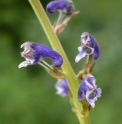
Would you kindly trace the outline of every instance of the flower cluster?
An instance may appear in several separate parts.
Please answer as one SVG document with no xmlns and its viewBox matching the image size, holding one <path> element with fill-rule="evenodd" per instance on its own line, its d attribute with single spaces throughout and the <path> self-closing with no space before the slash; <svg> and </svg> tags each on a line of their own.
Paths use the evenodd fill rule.
<svg viewBox="0 0 122 124">
<path fill-rule="evenodd" d="M 77 62 L 81 59 L 87 55 L 88 56 L 89 55 L 93 55 L 93 59 L 96 59 L 94 60 L 98 59 L 98 58 L 100 54 L 100 50 L 98 45 L 94 37 L 89 34 L 90 33 L 84 32 L 81 36 L 81 46 L 78 47 L 79 54 L 76 56 L 75 61 L 76 62 Z"/>
<path fill-rule="evenodd" d="M 88 100 L 87 101 L 92 107 L 93 109 L 95 106 L 95 102 L 101 95 L 102 91 L 101 89 L 97 87 L 96 83 L 96 79 L 90 74 L 89 75 L 90 71 L 90 69 L 92 66 L 90 65 L 85 66 L 88 68 L 90 68 L 86 70 L 88 71 L 83 71 L 83 75 L 85 72 L 86 77 L 82 79 L 78 92 L 78 99 L 80 102 L 84 99 Z M 85 32 L 83 34 L 82 32 L 81 39 L 81 46 L 78 47 L 79 54 L 77 56 L 76 55 L 75 62 L 77 62 L 81 59 L 86 56 L 93 56 L 91 57 L 95 60 L 99 58 L 100 54 L 100 50 L 98 44 L 93 36 L 92 37 L 89 33 Z M 86 64 L 91 64 L 91 60 L 89 59 Z M 87 68 L 83 68 L 85 69 Z"/>
<path fill-rule="evenodd" d="M 57 82 L 55 85 L 56 90 L 57 90 L 56 94 L 63 96 L 69 95 L 68 94 L 70 90 L 68 87 L 68 84 L 65 73 L 64 74 L 61 70 L 57 70 L 56 66 L 57 67 L 60 67 L 63 63 L 63 59 L 61 55 L 55 51 L 48 47 L 44 45 L 31 42 L 26 42 L 21 45 L 21 48 L 24 48 L 24 50 L 25 51 L 21 52 L 21 56 L 25 58 L 25 61 L 19 64 L 19 68 L 25 67 L 29 65 L 39 64 L 43 66 L 47 71 L 47 72 L 55 78 L 59 80 Z M 86 99 L 89 104 L 90 105 L 91 105 L 93 109 L 95 107 L 95 103 L 97 100 L 101 95 L 102 91 L 96 84 L 96 80 L 93 75 L 90 74 L 91 71 L 89 71 L 91 66 L 91 62 L 92 63 L 89 59 L 90 62 L 88 63 L 90 66 L 87 65 L 87 69 L 85 68 L 88 71 L 79 71 L 82 72 L 84 74 L 78 90 L 78 98 L 79 102 L 82 102 L 82 100 Z M 53 0 L 55 1 L 51 1 L 46 7 L 46 10 L 50 13 L 55 13 L 53 12 L 59 11 L 59 16 L 53 26 L 54 31 L 56 34 L 60 34 L 63 30 L 73 15 L 77 14 L 77 12 L 74 12 L 74 7 L 73 3 L 69 0 Z M 98 45 L 94 37 L 88 33 L 87 32 L 83 32 L 81 36 L 81 46 L 78 47 L 78 52 L 79 52 L 75 59 L 76 64 L 79 60 L 86 56 L 90 56 L 89 58 L 93 59 L 95 60 L 99 58 L 100 54 L 100 50 Z M 53 66 L 51 66 L 43 60 L 45 58 L 49 58 L 52 60 Z M 71 91 L 71 96 L 69 97 L 73 96 L 72 93 Z M 66 17 L 65 19 L 63 18 Z"/>
<path fill-rule="evenodd" d="M 102 92 L 101 88 L 98 88 L 96 84 L 96 79 L 90 74 L 88 75 L 87 75 L 85 79 L 81 82 L 78 92 L 78 100 L 80 101 L 85 98 L 86 98 L 86 99 L 90 105 L 94 108 L 95 106 L 95 100 L 96 102 L 98 97 L 99 98 L 100 97 Z"/>
<path fill-rule="evenodd" d="M 54 66 L 59 67 L 62 65 L 63 61 L 63 60 L 60 54 L 53 50 L 48 47 L 41 44 L 34 43 L 30 42 L 26 42 L 20 46 L 25 49 L 23 50 L 25 51 L 21 52 L 21 56 L 25 58 L 25 61 L 20 64 L 19 67 L 19 68 L 28 66 L 29 65 L 37 64 L 43 58 L 47 57 L 51 59 Z M 78 97 L 79 101 L 80 101 L 85 98 L 87 98 L 86 99 L 90 105 L 94 108 L 95 104 L 95 101 L 101 96 L 101 92 L 102 92 L 100 88 L 98 88 L 96 84 L 95 85 L 96 80 L 91 74 L 87 75 L 85 79 L 81 82 L 78 92 Z M 79 47 L 80 54 L 79 52 L 79 54 L 76 58 L 77 61 L 84 57 L 83 54 L 85 55 L 89 55 L 93 54 L 93 58 L 96 59 L 99 57 L 99 49 L 98 45 L 92 36 L 87 33 L 83 33 L 81 36 L 81 41 L 83 46 Z M 57 92 L 56 93 L 62 96 L 66 96 L 68 93 L 68 84 L 66 79 L 64 78 L 62 79 L 58 79 L 57 83 L 55 85 L 56 90 L 57 88 Z M 80 57 L 80 58 L 77 57 L 81 56 Z"/>
</svg>

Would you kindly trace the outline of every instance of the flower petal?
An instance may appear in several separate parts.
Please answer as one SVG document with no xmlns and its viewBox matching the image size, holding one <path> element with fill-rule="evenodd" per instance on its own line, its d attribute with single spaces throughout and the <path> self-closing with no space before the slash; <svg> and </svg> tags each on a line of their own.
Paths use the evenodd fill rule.
<svg viewBox="0 0 122 124">
<path fill-rule="evenodd" d="M 79 52 L 82 52 L 83 51 L 83 47 L 79 46 L 78 49 Z"/>
<path fill-rule="evenodd" d="M 76 63 L 80 61 L 79 60 L 86 56 L 87 54 L 83 51 L 83 47 L 79 46 L 81 47 L 78 47 L 79 54 L 76 56 L 75 61 Z"/>
<path fill-rule="evenodd" d="M 58 79 L 57 83 L 55 85 L 56 90 L 57 90 L 56 94 L 63 96 L 66 96 L 68 93 L 68 84 L 66 79 L 65 78 L 63 79 Z"/>
<path fill-rule="evenodd" d="M 96 81 L 96 79 L 94 78 L 95 77 L 90 74 L 88 74 L 85 79 L 85 83 L 86 81 L 88 85 L 89 83 L 92 87 L 93 88 L 97 88 Z"/>
<path fill-rule="evenodd" d="M 32 65 L 32 62 L 30 61 L 25 61 L 19 64 L 18 68 L 27 67 L 28 65 Z"/>
<path fill-rule="evenodd" d="M 89 104 L 92 106 L 90 107 L 94 108 L 95 107 L 95 103 L 94 102 Z"/>
<path fill-rule="evenodd" d="M 63 61 L 63 59 L 61 55 L 55 51 L 50 48 L 46 46 L 41 44 L 33 43 L 32 48 L 43 58 L 47 57 L 51 59 L 52 59 L 53 64 L 57 67 L 60 67 L 62 65 Z"/>
<path fill-rule="evenodd" d="M 98 88 L 97 91 L 97 96 L 98 98 L 101 97 L 102 90 L 100 89 L 102 88 Z"/>
<path fill-rule="evenodd" d="M 86 88 L 85 81 L 83 80 L 80 85 L 78 92 L 78 100 L 81 101 L 84 97 L 85 99 Z"/>
<path fill-rule="evenodd" d="M 81 46 L 79 47 L 78 48 L 79 54 L 76 56 L 75 61 L 76 63 L 81 59 L 87 55 L 90 55 L 94 53 L 94 48 L 93 48 L 86 46 Z"/>
<path fill-rule="evenodd" d="M 91 41 L 93 45 L 94 51 L 93 57 L 95 60 L 99 58 L 98 57 L 100 56 L 100 49 L 98 44 L 96 40 L 93 36 L 89 34 L 90 40 Z"/>
<path fill-rule="evenodd" d="M 100 54 L 100 49 L 96 41 L 95 45 L 94 49 L 95 49 L 93 56 L 93 57 L 95 60 L 99 58 Z"/>
<path fill-rule="evenodd" d="M 79 60 L 86 56 L 86 53 L 80 53 L 76 56 L 75 61 L 76 63 L 80 61 Z"/>
</svg>

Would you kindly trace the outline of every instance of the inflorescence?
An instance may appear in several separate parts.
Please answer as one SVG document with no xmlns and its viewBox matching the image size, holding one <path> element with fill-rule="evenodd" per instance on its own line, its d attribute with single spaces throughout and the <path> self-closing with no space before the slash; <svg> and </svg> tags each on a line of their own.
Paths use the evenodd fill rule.
<svg viewBox="0 0 122 124">
<path fill-rule="evenodd" d="M 56 94 L 63 96 L 65 96 L 69 94 L 70 90 L 68 86 L 68 83 L 66 78 L 65 73 L 60 70 L 57 69 L 57 67 L 61 67 L 61 66 L 63 63 L 63 58 L 59 53 L 44 45 L 35 43 L 33 42 L 26 42 L 21 45 L 21 48 L 24 48 L 24 50 L 25 51 L 21 52 L 21 56 L 25 58 L 25 61 L 19 64 L 19 68 L 25 67 L 29 65 L 39 64 L 43 66 L 49 73 L 50 74 L 58 80 L 56 84 L 55 85 L 56 90 L 57 90 Z M 46 10 L 50 13 L 53 13 L 57 11 L 59 11 L 59 16 L 58 18 L 53 25 L 54 31 L 57 35 L 61 33 L 64 29 L 73 15 L 77 14 L 79 12 L 75 12 L 74 4 L 69 0 L 55 0 L 51 2 L 46 6 Z M 92 74 L 90 74 L 89 68 L 88 70 L 82 80 L 83 81 L 80 81 L 78 92 L 78 99 L 81 104 L 83 99 L 84 101 L 84 98 L 93 109 L 95 107 L 95 103 L 97 100 L 101 95 L 102 91 L 96 84 L 96 80 Z M 75 59 L 76 64 L 80 60 L 86 56 L 89 57 L 91 56 L 94 60 L 97 60 L 99 58 L 100 54 L 100 50 L 99 46 L 97 42 L 93 36 L 86 32 L 82 33 L 80 41 L 81 42 L 81 46 L 78 47 L 78 52 L 79 52 Z M 45 58 L 50 58 L 52 61 L 52 65 L 48 64 L 44 59 Z M 88 69 L 89 67 L 89 66 L 87 67 Z"/>
</svg>

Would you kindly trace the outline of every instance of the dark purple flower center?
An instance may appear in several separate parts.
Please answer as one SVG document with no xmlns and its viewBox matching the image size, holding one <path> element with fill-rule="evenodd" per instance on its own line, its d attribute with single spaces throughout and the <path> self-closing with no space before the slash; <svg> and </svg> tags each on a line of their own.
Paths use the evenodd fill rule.
<svg viewBox="0 0 122 124">
<path fill-rule="evenodd" d="M 84 52 L 88 54 L 89 54 L 93 51 L 88 47 L 84 46 L 83 49 Z"/>
<path fill-rule="evenodd" d="M 89 96 L 89 99 L 94 99 L 92 98 L 96 97 L 97 92 L 96 91 L 95 89 Z"/>
</svg>

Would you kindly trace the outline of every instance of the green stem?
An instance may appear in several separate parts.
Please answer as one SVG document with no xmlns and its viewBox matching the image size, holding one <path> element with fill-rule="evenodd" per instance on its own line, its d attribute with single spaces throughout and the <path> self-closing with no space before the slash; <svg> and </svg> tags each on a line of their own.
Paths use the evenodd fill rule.
<svg viewBox="0 0 122 124">
<path fill-rule="evenodd" d="M 62 69 L 65 74 L 66 74 L 66 79 L 67 77 L 69 87 L 73 97 L 74 102 L 77 112 L 78 118 L 80 122 L 80 123 L 85 124 L 90 124 L 89 117 L 89 113 L 87 112 L 82 118 L 81 111 L 83 110 L 82 106 L 79 102 L 77 97 L 78 87 L 79 86 L 78 81 L 72 68 L 62 47 L 56 35 L 53 30 L 49 20 L 42 6 L 39 1 L 40 0 L 29 0 L 30 3 L 40 22 L 44 30 L 51 45 L 53 49 L 62 55 L 63 59 L 64 63 L 63 61 Z"/>
<path fill-rule="evenodd" d="M 86 57 L 88 57 L 87 60 L 87 61 L 86 65 L 87 63 L 86 71 L 88 75 L 90 72 L 92 61 L 92 55 Z"/>
</svg>

